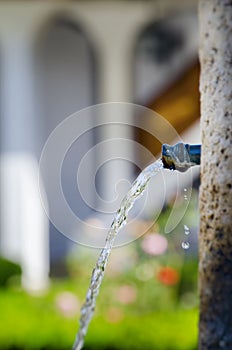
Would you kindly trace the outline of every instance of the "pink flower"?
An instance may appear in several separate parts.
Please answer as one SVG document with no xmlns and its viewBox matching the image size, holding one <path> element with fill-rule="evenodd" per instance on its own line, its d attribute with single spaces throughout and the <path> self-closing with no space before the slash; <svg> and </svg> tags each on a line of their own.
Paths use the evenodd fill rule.
<svg viewBox="0 0 232 350">
<path fill-rule="evenodd" d="M 58 310 L 66 317 L 69 318 L 75 317 L 79 311 L 80 309 L 80 303 L 76 296 L 73 293 L 69 292 L 62 292 L 57 295 L 55 302 L 56 305 Z"/>
<path fill-rule="evenodd" d="M 137 297 L 137 293 L 136 289 L 132 286 L 128 285 L 124 285 L 124 286 L 119 287 L 117 291 L 117 297 L 118 301 L 119 301 L 123 304 L 129 304 L 133 303 L 136 299 Z"/>
<path fill-rule="evenodd" d="M 159 255 L 163 254 L 166 250 L 168 246 L 168 242 L 166 238 L 163 236 L 157 233 L 150 233 L 145 236 L 141 244 L 142 248 L 147 254 L 154 255 Z"/>
</svg>

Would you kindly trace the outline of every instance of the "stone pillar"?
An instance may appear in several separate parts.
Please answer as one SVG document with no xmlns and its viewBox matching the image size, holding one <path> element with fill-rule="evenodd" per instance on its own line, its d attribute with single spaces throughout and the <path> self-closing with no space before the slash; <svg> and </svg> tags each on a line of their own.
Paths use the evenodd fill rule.
<svg viewBox="0 0 232 350">
<path fill-rule="evenodd" d="M 200 83 L 201 99 L 202 156 L 201 163 L 200 214 L 200 260 L 199 269 L 200 299 L 199 350 L 207 350 L 232 349 L 232 103 L 232 0 L 200 0 L 199 7 L 200 35 L 200 51 L 201 73 Z"/>
<path fill-rule="evenodd" d="M 109 103 L 116 102 L 115 111 L 113 106 L 102 108 L 103 114 L 102 116 L 106 124 L 100 131 L 98 135 L 101 141 L 107 140 L 107 153 L 112 155 L 112 159 L 104 165 L 103 176 L 100 186 L 100 191 L 106 201 L 111 200 L 115 197 L 115 185 L 114 181 L 127 181 L 131 180 L 132 170 L 131 163 L 122 160 L 125 155 L 125 140 L 133 140 L 133 131 L 132 127 L 120 124 L 120 120 L 129 124 L 133 122 L 133 117 L 129 114 L 130 110 L 126 108 L 120 108 L 119 103 L 132 102 L 132 57 L 131 44 L 128 37 L 128 42 L 125 42 L 125 36 L 118 35 L 116 39 L 112 45 L 112 32 L 104 41 L 101 47 L 99 63 L 100 63 L 99 72 L 99 102 Z M 97 156 L 99 165 L 103 165 L 105 161 L 105 151 Z M 131 150 L 128 150 L 129 145 L 127 143 L 127 155 L 130 154 L 130 161 L 133 162 L 133 149 L 131 144 Z M 117 142 L 117 153 L 115 150 L 115 139 L 121 139 L 121 143 Z M 115 207 L 119 205 L 122 198 L 118 198 L 119 200 Z M 115 159 L 115 152 L 117 155 L 118 159 Z M 106 208 L 110 205 L 106 203 Z M 118 114 L 120 110 L 120 116 Z"/>
<path fill-rule="evenodd" d="M 37 139 L 39 132 L 36 118 L 33 73 L 33 58 L 30 43 L 30 38 L 6 29 L 5 34 L 2 38 L 1 57 L 1 95 L 2 99 L 1 108 L 1 224 L 1 253 L 6 257 L 20 263 L 23 272 L 22 279 L 24 287 L 29 290 L 37 291 L 45 288 L 48 284 L 49 257 L 48 250 L 49 239 L 48 232 L 48 220 L 41 205 L 38 187 L 38 166 L 36 157 Z"/>
</svg>

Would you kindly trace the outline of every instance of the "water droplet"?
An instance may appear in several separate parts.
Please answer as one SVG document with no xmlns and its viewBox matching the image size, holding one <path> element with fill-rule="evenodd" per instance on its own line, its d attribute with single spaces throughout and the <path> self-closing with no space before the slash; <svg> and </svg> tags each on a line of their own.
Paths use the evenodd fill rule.
<svg viewBox="0 0 232 350">
<path fill-rule="evenodd" d="M 190 243 L 186 241 L 183 241 L 182 244 L 182 248 L 186 250 L 190 248 Z"/>
<path fill-rule="evenodd" d="M 185 235 L 188 235 L 190 232 L 190 230 L 188 226 L 186 225 L 184 225 L 184 231 Z"/>
<path fill-rule="evenodd" d="M 184 200 L 188 200 L 188 196 L 186 195 L 184 195 Z"/>
<path fill-rule="evenodd" d="M 187 192 L 187 188 L 184 188 L 184 192 Z"/>
</svg>

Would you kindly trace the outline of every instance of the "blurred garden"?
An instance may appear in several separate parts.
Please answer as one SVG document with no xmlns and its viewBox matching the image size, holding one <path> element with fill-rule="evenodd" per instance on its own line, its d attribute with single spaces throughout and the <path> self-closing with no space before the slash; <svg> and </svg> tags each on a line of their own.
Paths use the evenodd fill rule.
<svg viewBox="0 0 232 350">
<path fill-rule="evenodd" d="M 116 350 L 123 349 L 190 350 L 197 349 L 198 300 L 197 293 L 197 232 L 198 228 L 197 191 L 193 190 L 188 208 L 183 218 L 173 231 L 168 234 L 164 234 L 164 228 L 172 207 L 172 203 L 165 207 L 158 219 L 144 235 L 132 243 L 125 246 L 114 249 L 111 255 L 103 284 L 98 299 L 94 317 L 90 325 L 84 349 L 109 349 Z M 65 264 L 67 275 L 61 278 L 52 277 L 47 291 L 39 295 L 29 295 L 21 288 L 19 267 L 11 262 L 1 259 L 0 264 L 0 308 L 1 312 L 0 325 L 0 350 L 10 349 L 25 350 L 53 349 L 60 350 L 71 349 L 78 326 L 81 305 L 84 300 L 92 269 L 99 253 L 98 249 L 92 249 L 75 245 L 75 249 L 70 253 Z M 179 211 L 184 206 L 185 196 L 178 197 L 178 205 Z M 185 246 L 186 237 L 190 245 Z M 136 225 L 143 225 L 142 221 Z"/>
<path fill-rule="evenodd" d="M 81 348 L 99 286 L 105 274 L 89 329 L 85 338 L 84 350 L 163 350 L 232 349 L 232 231 L 232 195 L 231 172 L 232 168 L 231 67 L 232 47 L 231 43 L 232 3 L 227 0 L 207 0 L 172 1 L 168 0 L 132 1 L 11 1 L 1 0 L 0 5 L 0 70 L 1 74 L 0 157 L 0 350 L 64 350 Z M 148 166 L 152 164 L 157 184 L 149 189 L 150 198 L 143 199 L 146 205 L 130 206 L 130 201 L 125 200 L 122 211 L 119 205 L 136 173 Z M 155 161 L 164 145 L 180 141 L 186 144 L 179 155 L 166 152 L 166 158 L 173 157 L 173 164 L 168 166 L 168 178 Z M 149 172 L 146 170 L 132 193 L 130 198 L 137 199 L 145 187 Z M 202 150 L 202 156 L 197 163 L 185 155 L 191 144 Z M 100 257 L 94 270 L 104 238 L 99 232 L 109 228 L 109 237 L 103 250 L 105 260 Z M 194 168 L 192 176 L 177 178 L 170 176 L 185 169 L 186 165 Z M 117 229 L 122 227 L 127 217 L 126 209 L 131 209 L 128 223 L 116 237 Z M 107 258 L 113 243 L 112 237 L 116 243 L 106 268 Z M 80 315 L 83 320 L 74 346 L 74 340 L 78 331 Z M 179 156 L 183 158 L 182 167 L 176 167 Z M 194 165 L 201 163 L 200 174 Z M 86 297 L 87 308 L 81 309 Z M 114 212 L 117 219 L 110 224 Z M 86 295 L 91 278 L 91 290 Z M 201 188 L 198 201 L 199 181 Z"/>
</svg>

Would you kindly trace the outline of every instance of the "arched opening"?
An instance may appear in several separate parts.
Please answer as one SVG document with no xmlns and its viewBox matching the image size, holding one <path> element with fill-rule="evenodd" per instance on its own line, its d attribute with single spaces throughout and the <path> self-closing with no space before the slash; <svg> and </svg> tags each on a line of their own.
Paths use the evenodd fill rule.
<svg viewBox="0 0 232 350">
<path fill-rule="evenodd" d="M 51 23 L 41 37 L 36 49 L 37 55 L 40 91 L 42 102 L 42 109 L 45 121 L 45 139 L 52 131 L 63 119 L 80 110 L 93 104 L 95 97 L 94 86 L 95 82 L 94 71 L 94 57 L 92 48 L 88 39 L 79 26 L 69 19 L 58 17 Z"/>
<path fill-rule="evenodd" d="M 95 95 L 94 88 L 95 83 L 94 68 L 94 57 L 92 49 L 88 39 L 79 26 L 72 20 L 59 16 L 52 21 L 47 27 L 37 44 L 36 51 L 37 61 L 38 93 L 40 100 L 40 112 L 43 141 L 41 145 L 41 150 L 46 140 L 52 131 L 65 119 L 74 113 L 79 111 L 84 108 L 94 104 Z M 78 214 L 83 220 L 89 213 L 90 209 L 81 202 L 81 197 L 76 185 L 76 177 L 78 166 L 83 155 L 83 150 L 88 149 L 93 144 L 94 132 L 90 132 L 78 141 L 78 145 L 74 144 L 68 152 L 71 152 L 72 156 L 66 158 L 65 170 L 62 176 L 62 183 L 64 194 L 69 205 L 73 212 L 79 210 Z M 64 256 L 72 243 L 59 233 L 53 224 L 50 224 L 50 240 L 51 266 L 54 261 L 56 266 L 62 261 Z M 56 271 L 61 270 L 60 267 Z"/>
</svg>

